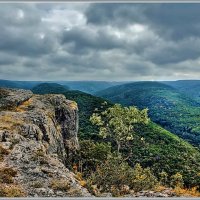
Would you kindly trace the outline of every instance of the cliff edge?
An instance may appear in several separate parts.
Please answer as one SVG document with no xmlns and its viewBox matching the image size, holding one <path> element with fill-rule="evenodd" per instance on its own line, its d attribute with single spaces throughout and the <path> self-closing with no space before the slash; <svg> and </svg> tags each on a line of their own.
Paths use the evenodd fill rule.
<svg viewBox="0 0 200 200">
<path fill-rule="evenodd" d="M 79 148 L 77 135 L 78 129 L 78 110 L 77 105 L 75 102 L 67 100 L 63 95 L 33 95 L 32 91 L 0 88 L 0 174 L 0 196 L 33 196 L 37 197 L 48 196 L 52 197 L 81 196 L 91 196 L 89 192 L 84 188 L 81 185 L 75 175 L 66 168 L 70 158 L 70 155 Z"/>
</svg>

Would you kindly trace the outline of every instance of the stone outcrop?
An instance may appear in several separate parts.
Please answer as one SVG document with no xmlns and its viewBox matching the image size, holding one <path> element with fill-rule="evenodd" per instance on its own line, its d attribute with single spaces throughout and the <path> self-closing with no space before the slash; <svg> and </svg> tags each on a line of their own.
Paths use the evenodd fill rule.
<svg viewBox="0 0 200 200">
<path fill-rule="evenodd" d="M 87 190 L 81 186 L 75 175 L 66 168 L 71 154 L 79 148 L 77 136 L 78 128 L 78 109 L 76 103 L 68 100 L 62 95 L 33 95 L 31 91 L 22 90 L 6 89 L 0 88 L 0 141 L 1 148 L 10 152 L 2 158 L 1 167 L 10 167 L 17 171 L 17 174 L 14 178 L 14 183 L 20 185 L 24 190 L 27 196 L 58 196 L 62 197 L 67 196 L 91 196 Z"/>
</svg>

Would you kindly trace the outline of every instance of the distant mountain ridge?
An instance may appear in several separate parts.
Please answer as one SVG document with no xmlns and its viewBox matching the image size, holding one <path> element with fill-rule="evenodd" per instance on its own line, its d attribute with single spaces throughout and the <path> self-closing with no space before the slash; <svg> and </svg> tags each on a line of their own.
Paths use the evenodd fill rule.
<svg viewBox="0 0 200 200">
<path fill-rule="evenodd" d="M 164 81 L 163 83 L 167 84 L 177 89 L 181 92 L 187 95 L 192 97 L 197 101 L 200 103 L 200 80 L 179 80 L 177 81 Z"/>
<path fill-rule="evenodd" d="M 36 94 L 57 94 L 67 92 L 69 89 L 69 87 L 65 86 L 55 83 L 42 83 L 38 85 L 36 85 L 36 86 L 32 88 L 32 91 Z"/>
<path fill-rule="evenodd" d="M 14 88 L 25 89 L 31 89 L 37 85 L 41 84 L 42 83 L 56 83 L 65 86 L 69 87 L 70 90 L 77 90 L 91 94 L 95 94 L 95 93 L 113 86 L 136 82 L 134 81 L 21 81 L 1 80 L 0 78 L 0 87 Z M 180 80 L 176 81 L 156 81 L 171 86 L 177 89 L 181 92 L 189 95 L 193 97 L 196 101 L 200 102 L 200 80 Z M 141 82 L 145 82 L 145 81 L 141 81 Z M 151 82 L 149 81 L 147 81 L 147 82 Z"/>
<path fill-rule="evenodd" d="M 77 90 L 91 94 L 104 89 L 117 85 L 124 83 L 122 82 L 118 82 L 100 81 L 16 81 L 4 80 L 0 80 L 0 87 L 12 88 L 23 89 L 32 89 L 36 86 L 43 83 L 56 83 L 68 88 L 71 90 Z"/>
</svg>

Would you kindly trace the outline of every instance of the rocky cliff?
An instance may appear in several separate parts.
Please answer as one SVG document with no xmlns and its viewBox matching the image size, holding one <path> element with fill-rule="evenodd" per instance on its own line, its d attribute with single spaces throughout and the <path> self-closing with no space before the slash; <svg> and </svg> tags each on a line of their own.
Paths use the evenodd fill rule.
<svg viewBox="0 0 200 200">
<path fill-rule="evenodd" d="M 87 190 L 81 186 L 75 175 L 66 168 L 71 154 L 79 148 L 77 136 L 78 128 L 78 109 L 76 103 L 68 100 L 62 95 L 34 95 L 31 91 L 0 88 L 0 162 L 0 196 L 58 196 L 62 197 L 67 196 L 91 196 Z"/>
</svg>

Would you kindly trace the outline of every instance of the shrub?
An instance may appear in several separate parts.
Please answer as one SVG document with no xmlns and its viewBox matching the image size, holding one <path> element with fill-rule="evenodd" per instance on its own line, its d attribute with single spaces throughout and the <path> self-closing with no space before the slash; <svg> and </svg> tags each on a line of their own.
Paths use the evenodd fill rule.
<svg viewBox="0 0 200 200">
<path fill-rule="evenodd" d="M 143 169 L 140 164 L 136 164 L 133 170 L 131 175 L 129 177 L 131 178 L 130 183 L 130 188 L 137 192 L 143 190 L 154 189 L 157 183 L 157 180 L 155 176 L 151 173 L 150 168 L 147 168 Z"/>
<path fill-rule="evenodd" d="M 124 160 L 120 157 L 118 156 L 114 156 L 109 158 L 106 162 L 101 164 L 88 180 L 88 185 L 93 186 L 91 185 L 96 185 L 100 192 L 111 192 L 114 196 L 118 196 L 122 194 L 124 191 L 124 187 L 132 189 L 135 191 L 139 191 L 145 189 L 152 189 L 157 184 L 157 180 L 156 179 L 152 174 L 149 168 L 144 169 L 138 164 L 136 164 L 134 168 L 130 167 L 127 162 L 123 161 Z"/>
<path fill-rule="evenodd" d="M 177 196 L 189 196 L 196 197 L 200 197 L 200 193 L 197 189 L 197 187 L 194 187 L 190 189 L 184 189 L 179 187 L 175 187 L 175 189 L 173 190 Z"/>
<path fill-rule="evenodd" d="M 168 184 L 168 174 L 166 172 L 162 171 L 163 172 L 159 173 L 159 179 L 160 185 L 165 186 Z"/>
<path fill-rule="evenodd" d="M 176 175 L 171 176 L 171 182 L 170 183 L 171 187 L 176 188 L 176 187 L 179 188 L 183 188 L 183 186 L 184 184 L 182 175 L 179 173 L 174 174 Z"/>
</svg>

